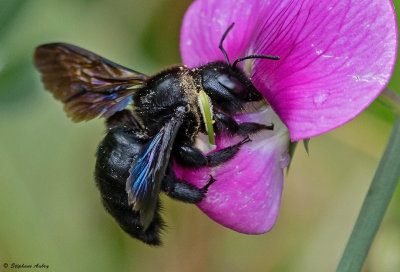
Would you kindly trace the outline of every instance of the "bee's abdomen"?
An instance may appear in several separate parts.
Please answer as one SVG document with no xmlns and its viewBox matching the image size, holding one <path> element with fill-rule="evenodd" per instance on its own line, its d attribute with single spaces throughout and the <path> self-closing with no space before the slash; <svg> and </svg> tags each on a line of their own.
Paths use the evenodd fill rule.
<svg viewBox="0 0 400 272">
<path fill-rule="evenodd" d="M 131 165 L 136 158 L 145 142 L 141 139 L 137 138 L 134 133 L 125 131 L 121 126 L 110 130 L 98 147 L 95 171 L 95 177 L 97 185 L 99 189 L 104 207 L 114 218 L 125 232 L 136 238 L 137 238 L 148 244 L 157 245 L 161 244 L 160 237 L 160 232 L 163 228 L 164 224 L 159 213 L 160 206 L 160 202 L 158 201 L 156 213 L 150 226 L 144 232 L 140 222 L 140 217 L 138 211 L 133 211 L 131 205 L 128 204 L 128 198 L 125 187 Z"/>
</svg>

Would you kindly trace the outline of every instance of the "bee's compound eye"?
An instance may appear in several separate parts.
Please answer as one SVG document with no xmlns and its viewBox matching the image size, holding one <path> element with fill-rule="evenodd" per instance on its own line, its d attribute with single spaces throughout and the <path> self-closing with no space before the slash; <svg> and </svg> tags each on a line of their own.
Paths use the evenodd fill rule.
<svg viewBox="0 0 400 272">
<path fill-rule="evenodd" d="M 246 91 L 246 87 L 235 77 L 233 76 L 229 76 L 225 74 L 221 74 L 223 75 L 218 76 L 217 81 L 225 88 L 231 93 L 241 98 L 243 98 L 247 97 L 247 95 L 248 91 Z"/>
<path fill-rule="evenodd" d="M 235 91 L 235 83 L 226 75 L 219 75 L 217 79 L 220 84 L 226 88 L 233 91 L 234 89 Z"/>
</svg>

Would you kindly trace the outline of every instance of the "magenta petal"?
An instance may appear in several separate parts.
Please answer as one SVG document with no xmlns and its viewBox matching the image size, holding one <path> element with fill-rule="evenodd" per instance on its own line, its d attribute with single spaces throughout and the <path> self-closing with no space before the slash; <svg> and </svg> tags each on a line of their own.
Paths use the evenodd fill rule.
<svg viewBox="0 0 400 272">
<path fill-rule="evenodd" d="M 203 168 L 199 170 L 188 170 L 175 165 L 177 176 L 199 187 L 205 186 L 211 175 L 217 180 L 209 188 L 207 195 L 199 205 L 200 209 L 213 219 L 223 225 L 239 232 L 250 234 L 259 234 L 269 231 L 275 223 L 278 215 L 283 184 L 283 168 L 287 166 L 289 160 L 287 152 L 289 141 L 289 136 L 286 128 L 279 121 L 276 116 L 271 118 L 271 109 L 263 112 L 242 116 L 237 121 L 256 121 L 266 123 L 274 122 L 275 126 L 274 131 L 267 131 L 251 136 L 252 141 L 242 146 L 238 154 L 232 159 L 216 168 Z M 230 138 L 225 137 L 216 139 L 218 148 L 222 148 L 238 142 L 243 138 Z"/>
<path fill-rule="evenodd" d="M 195 1 L 190 7 L 186 13 L 182 24 L 180 45 L 183 62 L 187 65 L 193 67 L 202 65 L 215 60 L 224 60 L 224 56 L 219 48 L 219 45 L 222 35 L 233 22 L 236 23 L 234 27 L 226 38 L 223 45 L 232 61 L 237 58 L 244 56 L 248 49 L 249 43 L 253 38 L 253 32 L 257 22 L 253 17 L 260 8 L 261 1 L 228 1 L 210 0 L 208 1 Z"/>
<path fill-rule="evenodd" d="M 194 3 L 185 15 L 181 37 L 181 48 L 183 61 L 191 66 L 223 58 L 218 48 L 218 42 L 223 32 L 231 22 L 237 23 L 224 44 L 231 59 L 244 56 L 251 53 L 275 55 L 282 57 L 280 61 L 260 60 L 247 63 L 246 68 L 258 90 L 263 94 L 281 119 L 289 129 L 293 141 L 315 136 L 335 128 L 352 119 L 370 104 L 387 84 L 392 73 L 396 57 L 397 45 L 397 28 L 395 15 L 392 3 L 388 0 L 362 0 L 358 1 L 344 0 L 331 1 L 326 0 L 294 1 L 284 0 L 258 1 L 254 0 L 242 1 L 223 1 L 201 0 Z"/>
</svg>

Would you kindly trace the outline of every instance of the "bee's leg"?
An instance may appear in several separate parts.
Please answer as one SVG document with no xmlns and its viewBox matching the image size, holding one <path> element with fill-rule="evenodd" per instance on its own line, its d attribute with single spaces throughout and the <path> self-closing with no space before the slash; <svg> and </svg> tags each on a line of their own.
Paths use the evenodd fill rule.
<svg viewBox="0 0 400 272">
<path fill-rule="evenodd" d="M 204 155 L 199 149 L 193 146 L 178 146 L 175 152 L 175 157 L 180 164 L 184 166 L 192 167 L 196 167 L 198 168 L 204 166 L 208 166 L 213 167 L 225 162 L 234 157 L 239 150 L 241 145 L 251 141 L 249 137 L 243 138 L 243 140 L 236 144 L 219 150 L 208 155 Z"/>
<path fill-rule="evenodd" d="M 138 122 L 134 117 L 131 112 L 131 111 L 125 109 L 121 111 L 117 112 L 111 116 L 106 120 L 106 125 L 108 129 L 110 129 L 114 127 L 123 125 L 132 128 L 140 128 L 140 126 Z"/>
<path fill-rule="evenodd" d="M 215 179 L 210 175 L 210 179 L 204 187 L 198 188 L 193 185 L 189 184 L 187 181 L 183 180 L 177 178 L 170 164 L 167 170 L 166 175 L 162 183 L 162 189 L 166 194 L 172 198 L 185 202 L 190 203 L 199 203 L 204 197 L 207 192 L 208 188 L 211 184 L 215 182 Z"/>
<path fill-rule="evenodd" d="M 240 135 L 247 135 L 259 132 L 259 131 L 264 129 L 269 130 L 273 130 L 274 126 L 273 124 L 267 125 L 251 122 L 246 122 L 238 124 L 232 117 L 228 115 L 223 113 L 218 112 L 215 114 L 216 124 L 215 122 L 216 133 L 219 134 L 223 131 L 228 134 L 231 135 L 237 134 Z"/>
</svg>

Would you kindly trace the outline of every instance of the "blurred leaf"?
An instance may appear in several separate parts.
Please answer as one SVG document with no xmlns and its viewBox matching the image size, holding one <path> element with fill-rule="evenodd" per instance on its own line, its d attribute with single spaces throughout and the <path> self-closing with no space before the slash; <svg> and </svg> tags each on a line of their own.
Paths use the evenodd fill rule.
<svg viewBox="0 0 400 272">
<path fill-rule="evenodd" d="M 165 66 L 181 62 L 179 49 L 180 31 L 182 20 L 184 14 L 189 5 L 193 1 L 187 0 L 177 2 L 174 0 L 164 0 L 154 12 L 150 22 L 144 30 L 142 35 L 140 38 L 140 44 L 144 51 L 146 53 L 156 62 L 160 63 Z"/>
<path fill-rule="evenodd" d="M 15 57 L 15 52 L 3 51 L 1 52 L 0 75 L 0 105 L 4 106 L 13 104 L 12 102 L 23 99 L 24 100 L 30 97 L 31 92 L 29 92 L 29 88 L 31 88 L 33 80 L 31 65 L 31 57 L 27 58 L 27 54 L 17 56 L 15 60 L 11 56 Z M 18 15 L 28 1 L 26 0 L 0 0 L 0 38 L 3 42 L 2 45 L 4 45 L 4 37 L 9 30 L 11 25 L 15 22 L 18 17 Z"/>
<path fill-rule="evenodd" d="M 16 14 L 21 10 L 27 1 L 28 0 L 1 0 L 0 3 L 0 39 L 4 34 L 11 23 L 17 18 Z"/>
<path fill-rule="evenodd" d="M 366 112 L 371 114 L 375 116 L 388 123 L 393 123 L 395 118 L 395 116 L 394 114 L 389 107 L 388 107 L 383 103 L 382 102 L 379 97 L 366 109 Z"/>
<path fill-rule="evenodd" d="M 6 105 L 12 105 L 17 102 L 24 100 L 31 99 L 32 95 L 33 83 L 35 80 L 32 70 L 31 58 L 21 58 L 19 61 L 7 64 L 0 72 L 0 104 L 3 108 Z"/>
</svg>

